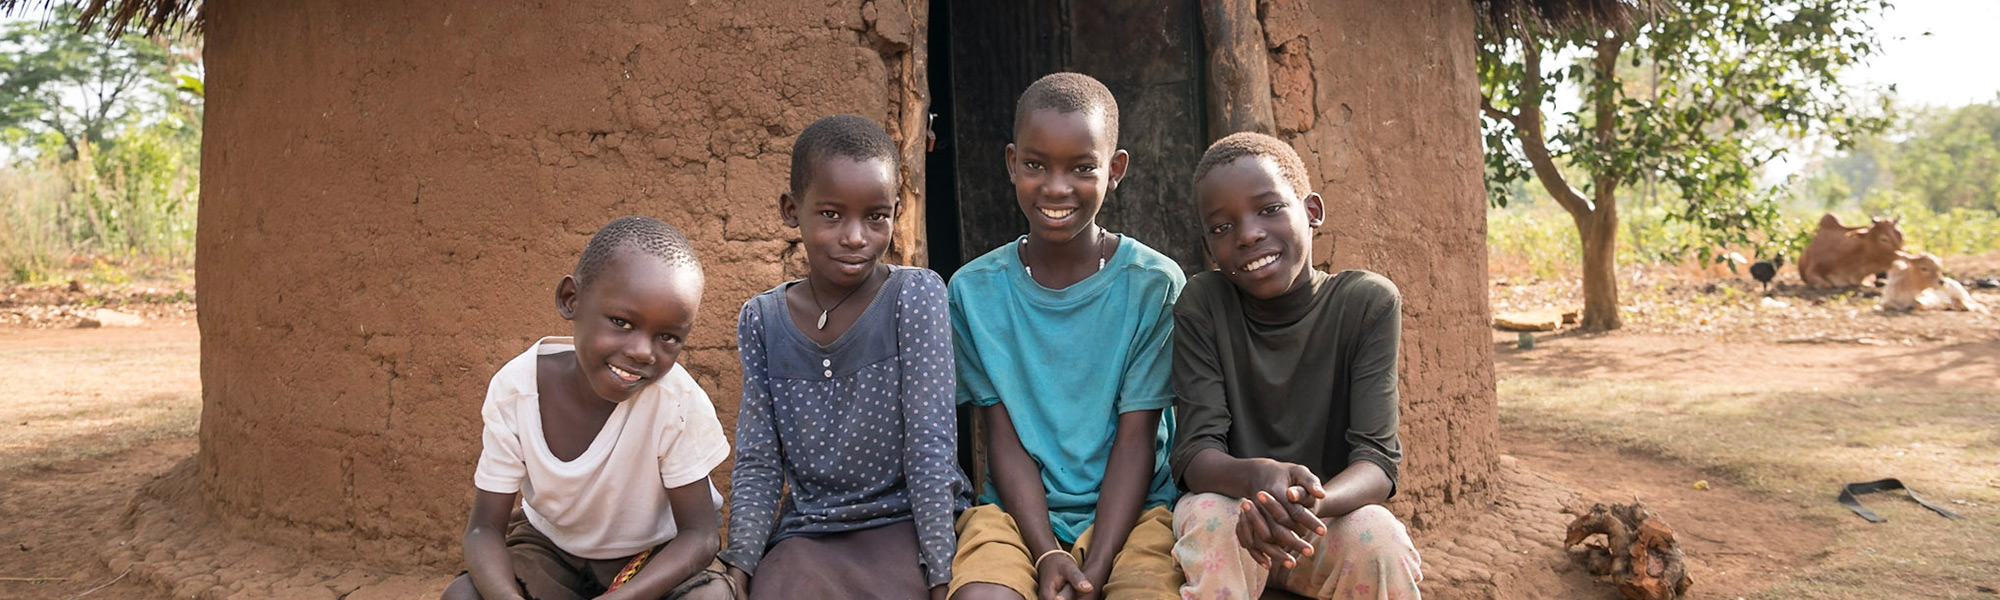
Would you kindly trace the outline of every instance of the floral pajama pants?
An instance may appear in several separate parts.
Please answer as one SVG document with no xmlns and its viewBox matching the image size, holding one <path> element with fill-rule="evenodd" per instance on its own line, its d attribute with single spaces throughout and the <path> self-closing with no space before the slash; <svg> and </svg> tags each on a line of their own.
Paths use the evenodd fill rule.
<svg viewBox="0 0 2000 600">
<path fill-rule="evenodd" d="M 1236 532 L 1241 500 L 1217 494 L 1186 494 L 1174 509 L 1175 557 L 1187 579 L 1180 592 L 1184 599 L 1256 599 L 1269 586 L 1323 600 L 1368 599 L 1420 599 L 1417 583 L 1421 580 L 1420 559 L 1404 527 L 1388 510 L 1373 504 L 1327 522 L 1327 534 L 1308 540 L 1314 544 L 1314 556 L 1302 557 L 1296 567 L 1288 569 L 1278 565 L 1275 571 L 1263 569 L 1239 543 Z"/>
</svg>

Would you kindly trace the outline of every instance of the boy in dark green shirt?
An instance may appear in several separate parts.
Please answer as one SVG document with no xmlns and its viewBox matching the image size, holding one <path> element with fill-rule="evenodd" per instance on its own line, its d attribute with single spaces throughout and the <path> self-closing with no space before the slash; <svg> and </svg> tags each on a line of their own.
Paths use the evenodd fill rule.
<svg viewBox="0 0 2000 600">
<path fill-rule="evenodd" d="M 1418 598 L 1419 560 L 1402 524 L 1380 504 L 1393 494 L 1401 453 L 1398 438 L 1397 358 L 1400 330 L 1400 296 L 1389 279 L 1363 270 L 1329 274 L 1311 268 L 1311 232 L 1325 217 L 1322 199 L 1310 191 L 1303 164 L 1291 146 L 1263 134 L 1239 133 L 1212 144 L 1194 171 L 1205 245 L 1220 270 L 1191 277 L 1175 307 L 1173 383 L 1180 429 L 1170 459 L 1172 473 L 1188 492 L 1175 509 L 1176 557 L 1187 577 L 1183 597 L 1258 597 L 1268 583 L 1315 598 Z"/>
</svg>

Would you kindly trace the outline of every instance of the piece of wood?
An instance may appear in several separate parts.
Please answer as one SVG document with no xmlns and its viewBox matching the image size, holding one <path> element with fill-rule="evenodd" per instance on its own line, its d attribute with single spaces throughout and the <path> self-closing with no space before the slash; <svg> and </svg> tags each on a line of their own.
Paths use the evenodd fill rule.
<svg viewBox="0 0 2000 600">
<path fill-rule="evenodd" d="M 1587 511 L 1571 508 L 1565 511 L 1578 516 L 1568 527 L 1564 543 L 1565 549 L 1586 542 L 1599 535 L 1604 536 L 1604 546 L 1586 544 L 1581 560 L 1592 575 L 1609 576 L 1624 597 L 1634 600 L 1679 600 L 1692 584 L 1683 553 L 1670 526 L 1637 500 L 1630 504 L 1608 506 L 1598 503 Z"/>
<path fill-rule="evenodd" d="M 1207 99 L 1209 140 L 1215 140 L 1237 132 L 1252 131 L 1267 134 L 1276 134 L 1269 66 L 1269 59 L 1262 25 L 1257 16 L 1255 0 L 1201 0 L 1201 17 L 1207 52 Z"/>
<path fill-rule="evenodd" d="M 91 310 L 76 326 L 80 328 L 121 327 L 139 327 L 145 324 L 144 318 L 140 316 L 102 308 Z"/>
<path fill-rule="evenodd" d="M 902 204 L 892 232 L 892 242 L 884 259 L 896 264 L 929 267 L 930 261 L 926 231 L 928 206 L 926 165 L 931 141 L 928 54 L 928 44 L 910 44 L 904 35 L 924 40 L 928 35 L 928 22 L 916 16 L 926 14 L 929 9 L 928 0 L 907 0 L 894 3 L 878 3 L 873 25 L 877 31 L 887 31 L 901 50 L 892 59 L 897 86 L 898 105 L 892 110 L 890 132 L 897 142 L 901 166 L 899 170 L 899 194 Z"/>
<path fill-rule="evenodd" d="M 1557 309 L 1541 309 L 1530 311 L 1500 314 L 1494 317 L 1494 326 L 1504 331 L 1521 332 L 1531 332 L 1552 331 L 1558 329 L 1565 323 L 1564 312 Z"/>
</svg>

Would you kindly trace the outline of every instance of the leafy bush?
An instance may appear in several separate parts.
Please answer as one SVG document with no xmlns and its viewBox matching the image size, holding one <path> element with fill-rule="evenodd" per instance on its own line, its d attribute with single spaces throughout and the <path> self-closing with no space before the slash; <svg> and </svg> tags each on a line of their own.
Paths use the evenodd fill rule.
<svg viewBox="0 0 2000 600">
<path fill-rule="evenodd" d="M 182 271 L 191 266 L 198 199 L 201 104 L 200 39 L 129 32 L 115 41 L 102 33 L 88 34 L 57 24 L 16 21 L 0 23 L 0 140 L 0 265 L 14 282 L 34 283 L 63 278 L 66 269 L 96 265 L 85 277 L 97 281 L 125 279 L 124 269 L 105 263 L 148 263 Z M 57 9 L 53 23 L 74 22 L 73 8 Z"/>
<path fill-rule="evenodd" d="M 1898 218 L 1906 239 L 1905 250 L 1924 251 L 1948 257 L 1982 254 L 2000 250 L 2000 211 L 1985 208 L 1953 207 L 1941 212 L 1932 209 L 1930 204 L 1917 195 L 1893 190 L 1882 190 L 1871 194 L 1862 204 L 1862 210 L 1838 213 L 1846 222 L 1865 221 L 1866 216 L 1886 216 Z"/>
</svg>

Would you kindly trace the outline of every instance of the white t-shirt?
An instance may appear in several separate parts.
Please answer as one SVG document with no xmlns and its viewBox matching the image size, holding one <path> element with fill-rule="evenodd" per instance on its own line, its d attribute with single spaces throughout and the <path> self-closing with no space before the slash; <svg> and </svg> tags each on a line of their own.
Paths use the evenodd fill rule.
<svg viewBox="0 0 2000 600">
<path fill-rule="evenodd" d="M 586 559 L 615 559 L 630 556 L 673 539 L 677 532 L 666 490 L 706 479 L 731 451 L 707 395 L 678 363 L 664 377 L 617 407 L 583 454 L 568 463 L 557 459 L 548 448 L 542 429 L 537 382 L 538 356 L 574 351 L 571 337 L 548 337 L 504 365 L 492 379 L 483 408 L 483 448 L 473 480 L 477 489 L 500 494 L 520 492 L 527 521 L 570 554 Z M 710 483 L 712 500 L 719 509 L 723 500 Z"/>
</svg>

